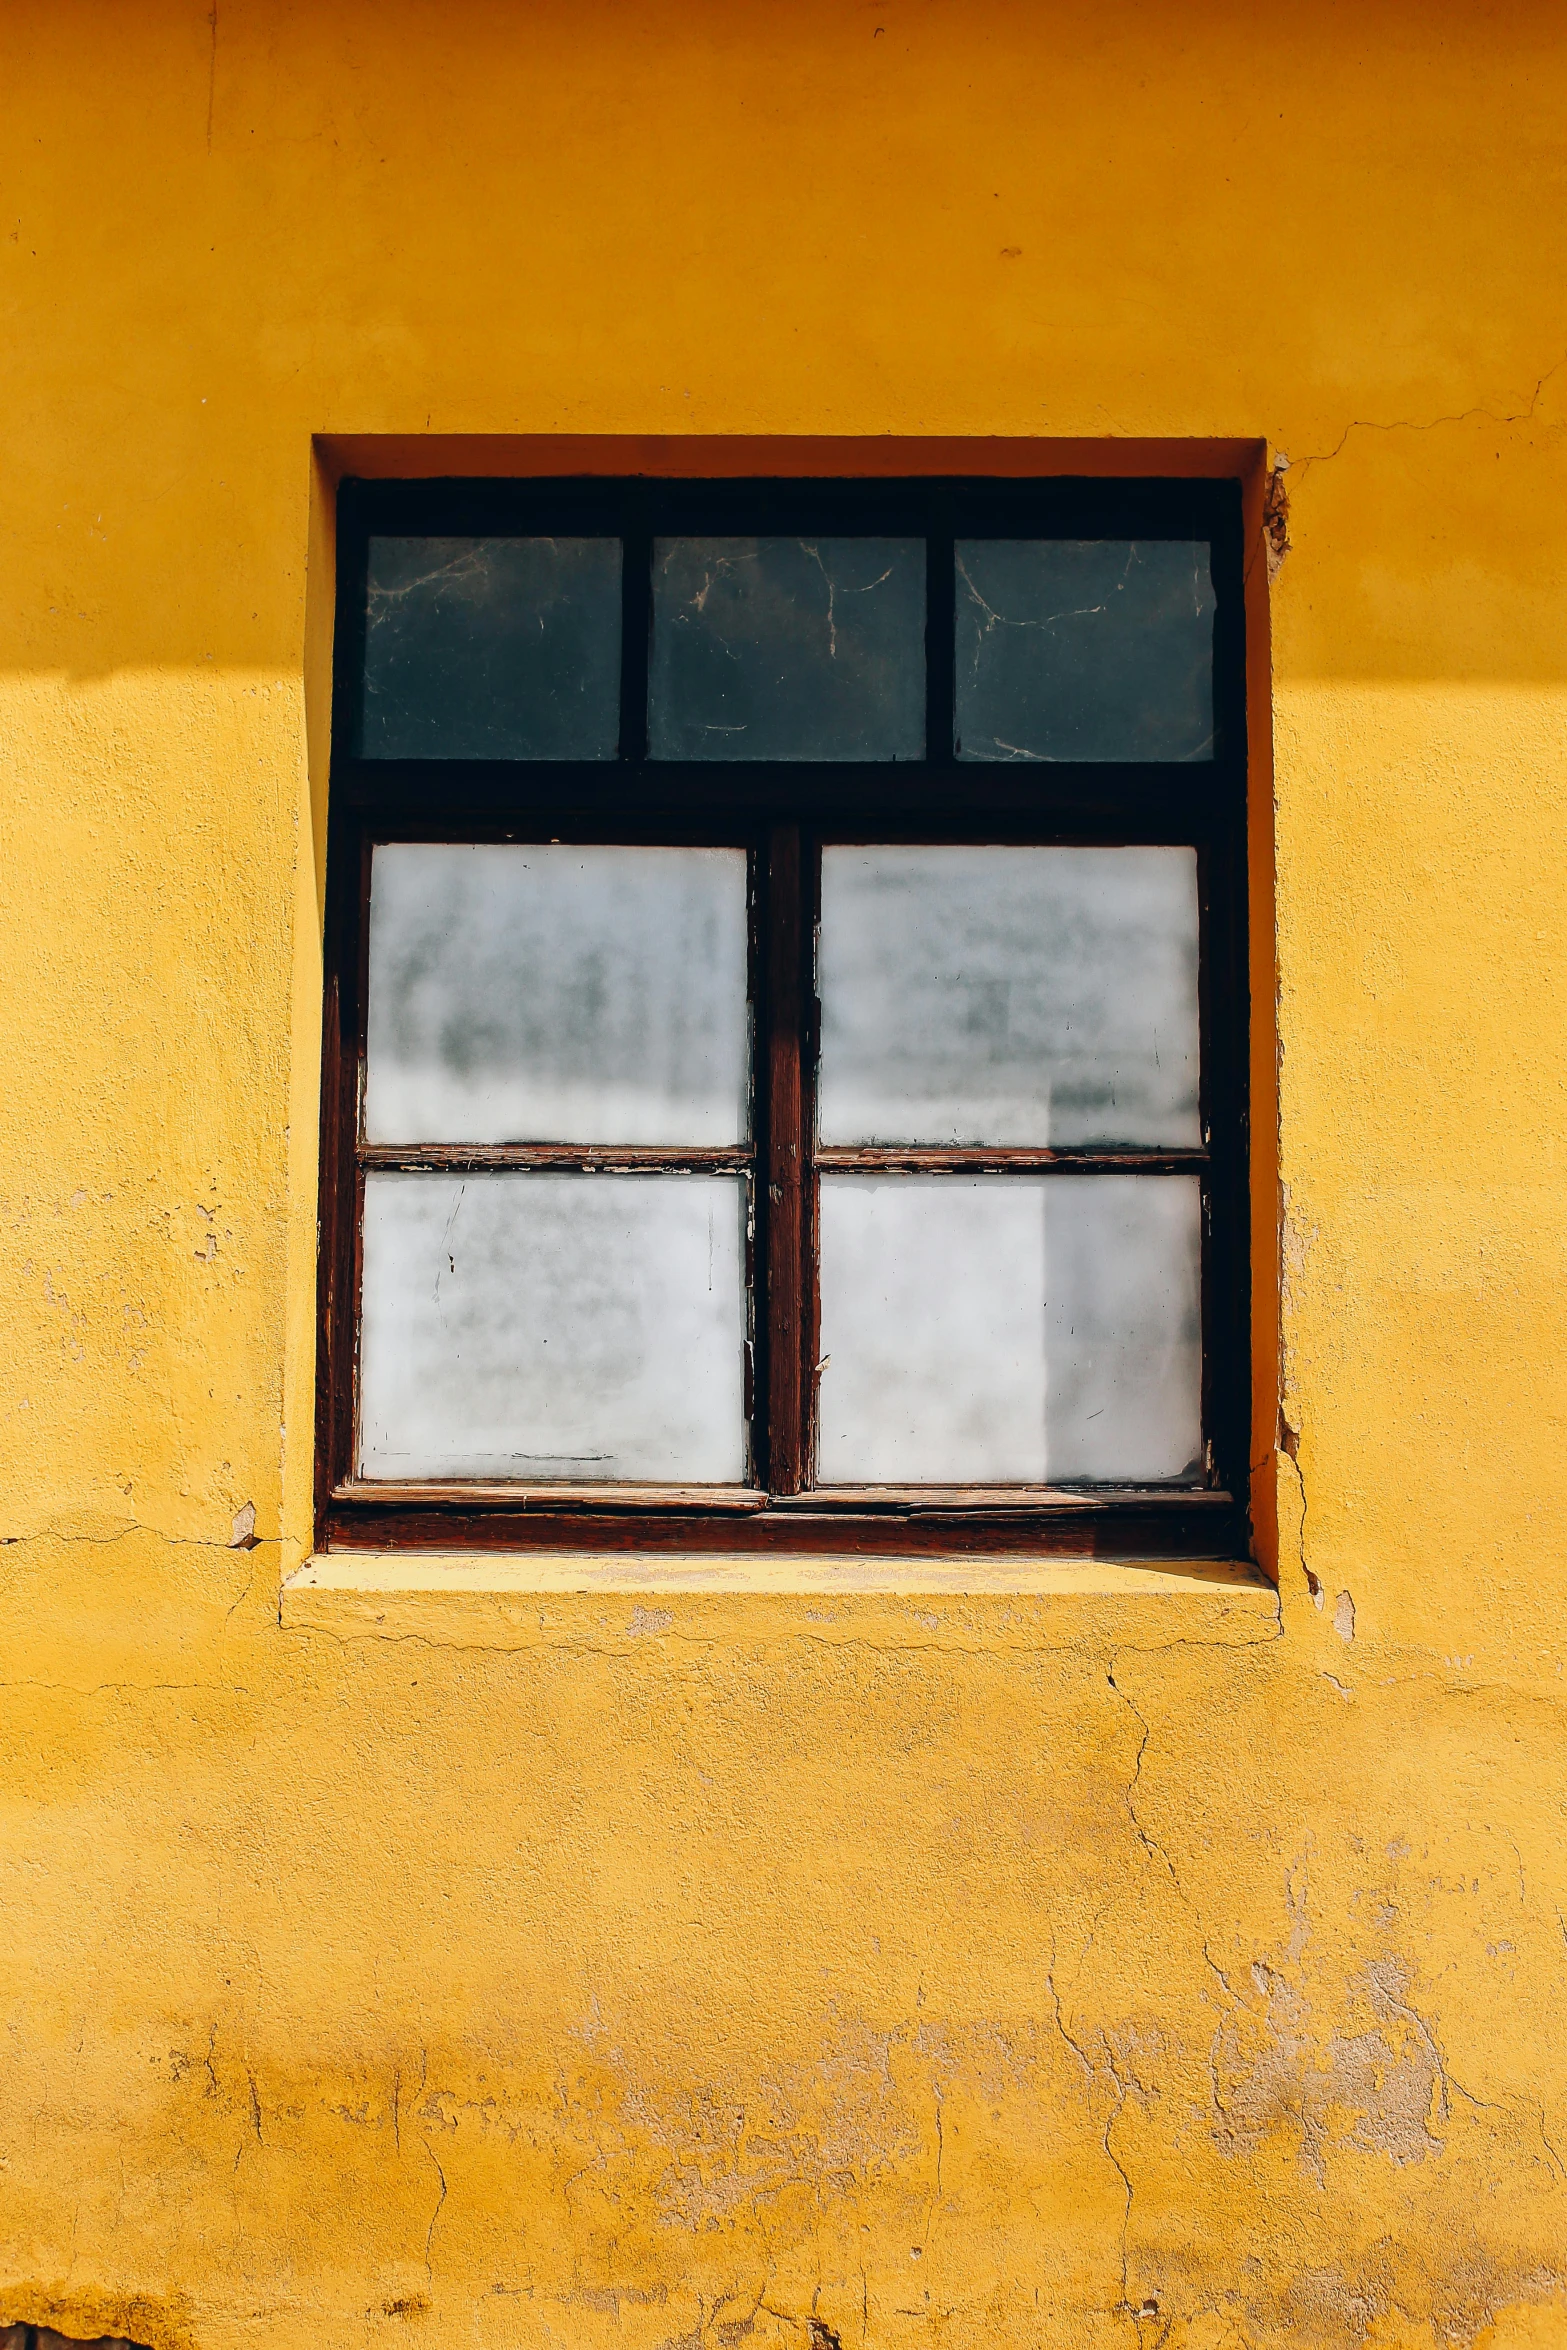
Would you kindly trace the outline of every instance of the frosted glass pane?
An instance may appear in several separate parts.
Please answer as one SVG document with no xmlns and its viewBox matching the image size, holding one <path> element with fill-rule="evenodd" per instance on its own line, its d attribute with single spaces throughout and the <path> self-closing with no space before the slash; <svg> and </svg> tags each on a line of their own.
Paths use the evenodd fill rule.
<svg viewBox="0 0 1567 2350">
<path fill-rule="evenodd" d="M 373 537 L 369 546 L 360 749 L 366 757 L 596 760 L 614 758 L 618 742 L 621 611 L 621 542 L 616 538 L 483 538 Z"/>
<path fill-rule="evenodd" d="M 371 1174 L 365 1182 L 359 1468 L 365 1478 L 735 1482 L 743 1478 L 743 1183 L 734 1177 Z"/>
<path fill-rule="evenodd" d="M 925 550 L 923 540 L 777 538 L 658 539 L 654 548 L 649 744 L 654 759 L 827 761 L 918 759 L 924 752 Z"/>
<path fill-rule="evenodd" d="M 958 758 L 966 761 L 1198 761 L 1213 757 L 1213 628 L 1215 601 L 1207 541 L 1036 541 L 996 539 L 957 542 L 955 711 Z"/>
<path fill-rule="evenodd" d="M 875 1178 L 848 1174 L 822 1177 L 819 1472 L 822 1483 L 914 1484 L 1161 1481 L 1196 1475 L 1200 1459 L 1200 1190 L 1195 1177 L 1106 1176 Z"/>
<path fill-rule="evenodd" d="M 539 1141 L 725 1145 L 742 1140 L 747 1130 L 748 1060 L 746 857 L 741 850 L 659 847 L 397 843 L 374 849 L 371 887 L 366 1132 L 371 1141 Z"/>
<path fill-rule="evenodd" d="M 1044 1214 L 1039 1181 L 844 1177 L 825 1175 L 820 1192 L 820 1353 L 818 1474 L 823 1483 L 1041 1482 L 1045 1479 Z"/>
<path fill-rule="evenodd" d="M 1193 1146 L 1199 1143 L 1198 905 L 1195 851 L 1180 847 L 827 847 L 823 856 L 818 972 L 822 1025 L 818 1118 L 823 1143 Z"/>
</svg>

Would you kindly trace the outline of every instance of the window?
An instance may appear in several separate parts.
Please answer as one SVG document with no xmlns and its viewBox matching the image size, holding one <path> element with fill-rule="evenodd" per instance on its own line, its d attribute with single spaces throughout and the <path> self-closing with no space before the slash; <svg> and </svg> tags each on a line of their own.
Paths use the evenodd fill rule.
<svg viewBox="0 0 1567 2350">
<path fill-rule="evenodd" d="M 1157 1557 L 1245 1551 L 1247 1430 L 1245 820 L 1239 499 L 1229 485 L 920 479 L 901 481 L 561 481 L 343 485 L 328 886 L 318 1519 L 323 1544 L 878 1550 L 1011 1548 Z"/>
</svg>

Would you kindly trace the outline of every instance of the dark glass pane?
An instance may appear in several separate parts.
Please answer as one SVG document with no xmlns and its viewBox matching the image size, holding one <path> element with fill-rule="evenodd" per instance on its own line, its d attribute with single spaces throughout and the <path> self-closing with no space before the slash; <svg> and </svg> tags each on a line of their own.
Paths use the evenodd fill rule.
<svg viewBox="0 0 1567 2350">
<path fill-rule="evenodd" d="M 1200 761 L 1213 757 L 1213 630 L 1215 603 L 1207 541 L 1082 541 L 966 540 L 957 543 L 955 712 L 958 757 L 970 761 Z"/>
<path fill-rule="evenodd" d="M 649 724 L 650 755 L 661 760 L 917 760 L 924 751 L 925 558 L 923 541 L 863 538 L 680 538 L 655 541 Z"/>
<path fill-rule="evenodd" d="M 599 760 L 616 756 L 619 714 L 621 544 L 616 538 L 371 538 L 369 552 L 360 751 L 366 757 Z"/>
</svg>

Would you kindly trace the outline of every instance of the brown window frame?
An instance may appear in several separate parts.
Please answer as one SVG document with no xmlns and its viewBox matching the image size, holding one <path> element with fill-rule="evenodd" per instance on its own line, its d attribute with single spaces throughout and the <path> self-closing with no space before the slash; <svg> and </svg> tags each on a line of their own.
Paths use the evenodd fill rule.
<svg viewBox="0 0 1567 2350">
<path fill-rule="evenodd" d="M 1012 1552 L 1068 1556 L 1242 1558 L 1248 1555 L 1249 1321 L 1245 674 L 1240 489 L 1232 482 L 958 478 L 787 480 L 695 478 L 341 482 L 326 906 L 315 1531 L 318 1548 L 839 1552 L 847 1555 Z M 746 1170 L 754 1206 L 748 1394 L 754 1483 L 744 1488 L 363 1482 L 354 1473 L 363 1176 L 375 1167 Z M 974 1488 L 811 1487 L 816 1356 L 816 1194 L 821 1172 L 848 1166 L 892 1172 L 1198 1172 L 1203 1191 L 1202 1354 L 1203 1481 L 1199 1484 Z M 1202 1136 L 1198 1150 L 823 1149 L 814 1145 L 814 939 L 821 846 L 827 841 L 1187 844 L 1198 853 Z M 750 1145 L 697 1151 L 568 1145 L 376 1147 L 362 1141 L 370 855 L 376 841 L 533 840 L 743 846 L 750 864 L 754 1117 Z M 685 532 L 919 535 L 927 541 L 926 758 L 894 764 L 664 763 L 645 757 L 651 538 Z M 355 747 L 368 541 L 372 533 L 479 535 L 509 531 L 609 533 L 624 540 L 620 748 L 616 760 L 590 763 L 368 760 Z M 1198 763 L 957 763 L 952 746 L 953 539 L 969 536 L 1209 538 L 1216 592 L 1214 758 Z"/>
</svg>

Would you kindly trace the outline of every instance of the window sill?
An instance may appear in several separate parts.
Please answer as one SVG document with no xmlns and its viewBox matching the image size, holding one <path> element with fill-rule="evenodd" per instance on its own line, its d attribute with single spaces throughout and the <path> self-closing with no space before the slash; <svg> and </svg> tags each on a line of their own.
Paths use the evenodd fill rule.
<svg viewBox="0 0 1567 2350">
<path fill-rule="evenodd" d="M 282 1627 L 349 1637 L 420 1638 L 451 1645 L 522 1646 L 601 1635 L 632 1637 L 681 1629 L 698 1638 L 725 1637 L 725 1618 L 734 1614 L 736 1636 L 754 1636 L 759 1624 L 752 1602 L 766 1599 L 768 1635 L 863 1636 L 884 1608 L 890 1633 L 919 1642 L 959 1632 L 1034 1646 L 1053 1630 L 1072 1642 L 1086 1633 L 1154 1642 L 1195 1637 L 1219 1645 L 1252 1645 L 1278 1637 L 1278 1606 L 1275 1588 L 1253 1565 L 1218 1560 L 1138 1563 L 1011 1556 L 835 1557 L 820 1555 L 639 1555 L 555 1552 L 529 1554 L 339 1551 L 313 1555 L 286 1579 L 279 1599 Z M 1046 1602 L 1092 1602 L 1087 1623 L 1055 1622 Z M 593 1602 L 629 1600 L 639 1603 L 613 1621 Z M 699 1602 L 676 1613 L 666 1601 Z"/>
</svg>

